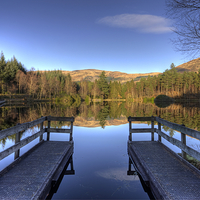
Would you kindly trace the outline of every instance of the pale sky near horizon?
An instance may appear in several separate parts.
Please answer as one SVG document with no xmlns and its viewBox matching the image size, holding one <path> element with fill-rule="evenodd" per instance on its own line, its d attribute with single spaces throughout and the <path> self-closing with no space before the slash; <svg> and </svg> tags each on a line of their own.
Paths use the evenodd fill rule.
<svg viewBox="0 0 200 200">
<path fill-rule="evenodd" d="M 1 24 L 0 39 L 0 50 L 4 53 L 6 60 L 10 59 L 14 56 L 29 70 L 32 66 L 37 70 L 52 70 L 57 69 L 68 70 L 95 69 L 133 73 L 164 72 L 173 63 L 177 66 L 190 60 L 179 52 L 176 52 L 174 46 L 170 40 L 177 36 L 172 31 L 172 21 L 166 18 L 166 13 L 165 0 L 27 0 L 0 0 L 0 20 Z"/>
</svg>

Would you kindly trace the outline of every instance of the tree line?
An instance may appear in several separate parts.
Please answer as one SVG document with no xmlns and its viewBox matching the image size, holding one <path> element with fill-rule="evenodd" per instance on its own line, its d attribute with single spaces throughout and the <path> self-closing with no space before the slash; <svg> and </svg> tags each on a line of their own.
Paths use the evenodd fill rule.
<svg viewBox="0 0 200 200">
<path fill-rule="evenodd" d="M 147 98 L 156 97 L 157 95 L 164 94 L 176 98 L 182 98 L 184 97 L 188 99 L 193 98 L 199 98 L 200 94 L 200 70 L 198 73 L 194 72 L 177 73 L 174 63 L 171 64 L 170 69 L 165 70 L 165 72 L 157 76 L 142 78 L 138 81 L 130 81 L 122 84 L 118 81 L 108 82 L 104 70 L 98 79 L 93 82 L 82 80 L 78 82 L 74 82 L 69 74 L 64 74 L 61 70 L 47 71 L 35 71 L 34 69 L 28 70 L 14 57 L 10 60 L 6 61 L 3 53 L 1 53 L 0 64 L 0 94 L 26 94 L 36 99 L 50 99 L 54 98 L 63 101 L 68 104 L 76 103 L 80 104 L 81 100 L 85 100 L 88 102 L 92 99 L 125 99 L 128 101 L 133 101 L 137 99 L 141 100 L 147 97 Z"/>
</svg>

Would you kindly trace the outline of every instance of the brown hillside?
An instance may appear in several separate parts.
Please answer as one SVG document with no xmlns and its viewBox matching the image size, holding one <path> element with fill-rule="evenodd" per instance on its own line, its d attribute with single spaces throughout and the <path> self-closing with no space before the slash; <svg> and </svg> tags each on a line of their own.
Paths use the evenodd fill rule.
<svg viewBox="0 0 200 200">
<path fill-rule="evenodd" d="M 129 74 L 116 71 L 105 71 L 108 81 L 119 81 L 122 83 L 129 81 L 130 81 L 133 79 L 134 81 L 138 81 L 141 77 L 148 77 L 149 75 L 152 76 L 160 74 L 161 73 L 155 72 L 156 73 L 133 74 Z M 65 74 L 70 73 L 72 80 L 78 82 L 76 81 L 86 80 L 94 82 L 96 78 L 97 79 L 98 79 L 103 70 L 90 69 L 86 69 L 84 70 L 64 71 L 61 71 Z"/>
<path fill-rule="evenodd" d="M 200 68 L 200 58 L 196 58 L 198 59 L 194 59 L 190 61 L 180 65 L 176 67 L 177 71 L 183 73 L 184 71 L 189 72 L 198 72 Z"/>
</svg>

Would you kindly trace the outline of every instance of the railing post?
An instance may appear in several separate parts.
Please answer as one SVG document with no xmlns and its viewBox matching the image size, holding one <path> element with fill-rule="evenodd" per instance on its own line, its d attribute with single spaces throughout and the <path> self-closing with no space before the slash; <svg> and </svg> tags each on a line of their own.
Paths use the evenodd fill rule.
<svg viewBox="0 0 200 200">
<path fill-rule="evenodd" d="M 19 132 L 15 134 L 15 143 L 16 145 L 19 141 L 20 143 L 20 132 Z M 20 153 L 20 149 L 16 150 L 18 151 L 15 151 L 14 159 L 17 159 L 18 158 Z M 19 125 L 20 125 L 20 123 L 16 124 Z"/>
<path fill-rule="evenodd" d="M 51 132 L 47 131 L 47 141 L 49 141 L 50 137 L 50 133 Z M 52 116 L 49 116 L 48 123 L 48 129 L 50 129 L 50 121 L 51 123 L 50 118 Z"/>
<path fill-rule="evenodd" d="M 72 135 L 73 129 L 73 121 L 71 121 L 71 128 L 70 137 L 70 141 L 74 140 L 73 139 Z"/>
<path fill-rule="evenodd" d="M 181 141 L 185 146 L 186 144 L 186 135 L 185 134 L 181 132 Z M 185 153 L 182 149 L 182 156 L 185 160 L 186 158 L 186 151 Z M 185 125 L 183 124 L 181 125 L 185 127 Z"/>
<path fill-rule="evenodd" d="M 158 122 L 158 130 L 162 131 L 161 130 L 161 123 Z M 161 137 L 162 136 L 158 135 L 158 141 L 161 142 Z"/>
<path fill-rule="evenodd" d="M 129 141 L 132 141 L 132 132 L 131 131 L 132 129 L 130 117 L 128 118 L 129 122 Z"/>
<path fill-rule="evenodd" d="M 151 119 L 151 130 L 152 128 L 151 133 L 151 141 L 154 141 L 154 116 L 152 116 Z"/>
<path fill-rule="evenodd" d="M 129 156 L 129 167 L 128 171 L 130 174 L 131 170 L 132 172 L 131 167 L 132 162 Z"/>
<path fill-rule="evenodd" d="M 43 122 L 41 122 L 40 125 L 40 131 L 44 130 L 43 129 Z M 40 141 L 44 140 L 43 139 L 43 133 L 40 137 Z M 43 117 L 42 115 L 41 117 Z"/>
<path fill-rule="evenodd" d="M 71 155 L 70 161 L 71 171 L 74 171 L 73 160 L 72 156 Z"/>
</svg>

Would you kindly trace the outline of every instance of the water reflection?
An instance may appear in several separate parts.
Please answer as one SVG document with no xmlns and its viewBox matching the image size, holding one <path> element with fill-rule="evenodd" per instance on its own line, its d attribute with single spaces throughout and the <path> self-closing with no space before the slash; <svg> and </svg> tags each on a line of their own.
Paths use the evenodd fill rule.
<svg viewBox="0 0 200 200">
<path fill-rule="evenodd" d="M 74 155 L 73 155 L 76 172 L 75 176 L 64 176 L 61 184 L 57 192 L 53 195 L 52 199 L 149 199 L 148 195 L 144 192 L 140 182 L 137 176 L 127 176 L 127 167 L 128 163 L 127 148 L 127 139 L 128 135 L 124 131 L 128 129 L 128 124 L 123 124 L 125 125 L 105 127 L 105 129 L 99 128 L 101 127 L 96 128 L 74 127 Z"/>
<path fill-rule="evenodd" d="M 109 125 L 118 125 L 122 124 L 127 123 L 127 116 L 135 116 L 139 117 L 146 116 L 159 116 L 164 119 L 174 123 L 183 124 L 187 127 L 195 129 L 200 130 L 200 104 L 173 104 L 165 108 L 160 108 L 155 105 L 156 104 L 146 103 L 147 104 L 135 102 L 133 103 L 119 102 L 106 102 L 102 103 L 92 103 L 89 105 L 82 103 L 79 107 L 75 107 L 64 105 L 58 105 L 51 103 L 40 103 L 29 105 L 23 106 L 25 105 L 6 105 L 0 108 L 0 130 L 2 130 L 14 126 L 18 123 L 22 123 L 35 120 L 43 116 L 51 115 L 54 116 L 63 116 L 68 117 L 75 116 L 75 121 L 74 125 L 92 127 L 99 126 L 103 128 Z M 53 126 L 60 127 L 68 124 L 65 122 L 54 122 Z M 85 124 L 90 120 L 90 125 L 89 123 Z M 118 119 L 117 124 L 116 119 Z"/>
<path fill-rule="evenodd" d="M 16 105 L 14 104 L 6 105 L 0 108 L 0 130 L 12 127 L 17 125 L 17 123 L 22 123 L 35 120 L 43 116 L 49 115 L 56 116 L 63 116 L 68 117 L 75 116 L 75 121 L 73 125 L 83 127 L 100 127 L 105 128 L 105 126 L 116 126 L 127 123 L 127 116 L 135 116 L 139 117 L 144 116 L 159 116 L 164 119 L 178 124 L 183 124 L 187 127 L 200 131 L 200 104 L 183 103 L 185 104 L 173 104 L 166 108 L 160 108 L 155 105 L 156 104 L 146 103 L 147 104 L 134 102 L 135 103 L 117 102 L 104 102 L 102 103 L 91 103 L 89 106 L 83 103 L 78 107 L 72 107 L 65 105 L 59 105 L 52 103 L 39 103 L 28 105 Z M 0 140 L 0 144 L 3 149 L 8 141 L 13 142 L 15 141 L 15 134 L 6 138 Z M 70 122 L 57 121 L 59 122 L 52 122 L 51 126 L 60 128 L 63 126 L 69 126 Z M 163 128 L 166 132 L 170 132 L 170 137 L 174 136 L 175 132 L 171 129 L 164 126 Z M 21 138 L 26 135 L 23 131 L 20 136 Z M 44 127 L 48 125 L 44 123 Z M 40 127 L 35 127 L 36 129 Z M 34 128 L 32 130 L 34 133 Z"/>
<path fill-rule="evenodd" d="M 129 164 L 127 174 L 129 176 L 137 176 L 140 181 L 142 186 L 144 190 L 148 195 L 151 200 L 154 200 L 155 199 L 150 189 L 147 185 L 149 184 L 147 183 L 145 183 L 140 175 L 135 169 L 134 161 L 133 163 L 130 157 L 129 158 Z M 132 166 L 133 168 L 135 170 L 132 170 Z"/>
<path fill-rule="evenodd" d="M 139 180 L 138 176 L 132 176 L 134 177 L 128 176 L 127 175 L 127 174 L 124 168 L 110 168 L 112 169 L 103 170 L 96 172 L 96 175 L 106 179 L 112 179 L 118 181 L 132 181 L 137 180 L 135 181 Z"/>
<path fill-rule="evenodd" d="M 53 196 L 57 191 L 61 183 L 64 176 L 69 175 L 75 175 L 75 172 L 73 164 L 73 156 L 72 154 L 65 166 L 57 182 L 53 183 L 55 182 L 52 182 L 52 186 L 51 190 L 48 195 L 46 199 L 51 199 Z"/>
<path fill-rule="evenodd" d="M 155 105 L 150 103 L 146 104 L 139 103 L 113 102 L 107 102 L 103 103 L 96 103 L 88 105 L 83 103 L 78 107 L 71 107 L 64 105 L 58 105 L 50 103 L 40 103 L 29 106 L 5 106 L 0 108 L 0 130 L 14 126 L 18 123 L 22 123 L 34 120 L 47 115 L 58 116 L 75 117 L 74 128 L 74 136 L 75 146 L 73 160 L 76 167 L 76 173 L 72 176 L 66 176 L 63 174 L 59 188 L 54 188 L 56 192 L 48 197 L 54 199 L 70 199 L 74 198 L 78 199 L 82 198 L 89 199 L 93 198 L 100 199 L 106 198 L 109 199 L 146 199 L 151 198 L 142 190 L 141 183 L 145 191 L 146 191 L 142 181 L 133 168 L 133 164 L 128 161 L 127 150 L 126 146 L 128 137 L 128 124 L 127 117 L 131 115 L 139 117 L 144 116 L 159 116 L 164 119 L 175 123 L 182 124 L 193 129 L 200 130 L 200 107 L 194 107 L 182 104 L 173 104 L 166 108 L 159 108 Z M 0 141 L 1 145 L 5 148 L 15 141 L 15 136 L 9 136 L 9 138 Z M 133 140 L 150 140 L 150 134 L 134 134 Z M 52 122 L 51 126 L 60 128 L 71 125 L 65 122 Z M 137 122 L 134 126 L 140 128 L 148 128 L 148 124 Z M 179 137 L 180 133 L 174 132 L 163 127 L 173 137 Z M 60 138 L 59 134 L 51 135 L 55 140 Z M 38 127 L 29 131 L 30 136 Z M 20 138 L 25 137 L 27 133 L 21 133 Z M 158 137 L 155 133 L 155 139 Z M 70 173 L 73 173 L 70 167 Z M 129 169 L 127 173 L 127 165 Z M 63 139 L 63 134 L 61 138 Z"/>
</svg>

